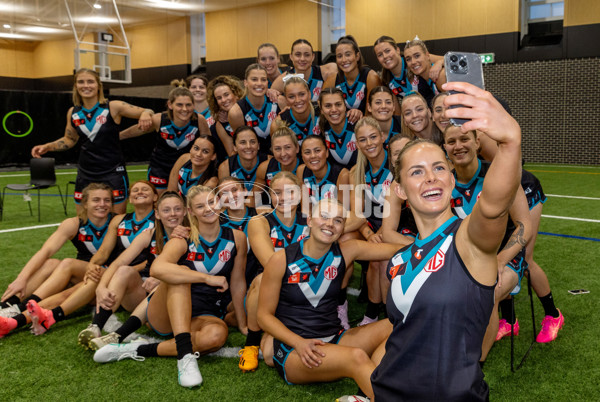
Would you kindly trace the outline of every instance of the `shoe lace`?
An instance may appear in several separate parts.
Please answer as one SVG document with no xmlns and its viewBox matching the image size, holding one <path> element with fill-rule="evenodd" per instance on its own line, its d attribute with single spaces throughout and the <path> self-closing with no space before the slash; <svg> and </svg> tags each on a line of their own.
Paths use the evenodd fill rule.
<svg viewBox="0 0 600 402">
<path fill-rule="evenodd" d="M 553 323 L 553 320 L 551 316 L 545 316 L 542 322 L 542 331 L 549 331 Z"/>
<path fill-rule="evenodd" d="M 184 374 L 188 374 L 191 370 L 195 372 L 194 368 L 196 368 L 191 364 L 197 360 L 200 356 L 199 352 L 195 352 L 188 358 L 186 358 L 182 365 L 181 369 L 181 373 Z"/>
<path fill-rule="evenodd" d="M 124 353 L 118 357 L 117 361 L 120 361 L 127 358 L 131 358 L 132 360 L 139 361 L 144 361 L 145 359 L 145 357 L 137 355 L 137 352 L 133 351 L 135 352 L 130 352 Z"/>
</svg>

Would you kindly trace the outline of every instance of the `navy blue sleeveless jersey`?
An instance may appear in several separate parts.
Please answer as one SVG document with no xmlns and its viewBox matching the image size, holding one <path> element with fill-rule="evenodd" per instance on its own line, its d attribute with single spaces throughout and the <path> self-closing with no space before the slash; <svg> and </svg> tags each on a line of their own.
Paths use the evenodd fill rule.
<svg viewBox="0 0 600 402">
<path fill-rule="evenodd" d="M 199 134 L 198 119 L 193 119 L 183 127 L 178 127 L 169 118 L 167 112 L 162 112 L 161 117 L 160 128 L 158 134 L 158 139 L 150 159 L 148 174 L 149 181 L 158 186 L 162 187 L 166 187 L 171 169 L 173 165 L 180 156 L 190 151 L 193 143 Z"/>
<path fill-rule="evenodd" d="M 312 65 L 311 68 L 311 72 L 307 82 L 311 96 L 311 102 L 317 102 L 319 98 L 322 88 L 324 81 L 321 71 L 320 66 L 316 66 Z M 296 74 L 295 69 L 291 66 L 288 70 L 288 74 Z"/>
<path fill-rule="evenodd" d="M 211 115 L 209 107 L 207 107 L 202 111 L 195 111 L 199 114 L 203 116 L 206 120 L 209 127 L 210 128 L 215 124 L 215 120 L 214 119 Z"/>
<path fill-rule="evenodd" d="M 210 127 L 210 133 L 214 140 L 216 145 L 215 150 L 216 155 L 217 153 L 217 163 L 219 164 L 225 160 L 226 160 L 228 156 L 224 145 L 218 134 L 217 129 L 218 124 L 224 128 L 228 135 L 232 136 L 233 134 L 231 127 L 229 123 L 225 123 L 217 122 L 213 121 L 213 123 Z"/>
<path fill-rule="evenodd" d="M 156 229 L 154 229 L 151 241 L 147 248 L 143 251 L 147 257 L 146 264 L 144 268 L 139 271 L 140 276 L 145 277 L 150 277 L 150 268 L 152 264 L 156 258 L 157 252 L 157 234 Z M 169 239 L 165 232 L 163 235 L 163 246 L 167 243 Z"/>
<path fill-rule="evenodd" d="M 285 248 L 286 268 L 282 280 L 279 301 L 274 315 L 290 330 L 301 337 L 309 339 L 318 338 L 323 338 L 338 334 L 342 329 L 337 313 L 337 300 L 345 273 L 346 264 L 338 244 L 334 242 L 328 252 L 319 259 L 313 259 L 305 255 L 303 249 L 304 241 L 289 245 Z"/>
<path fill-rule="evenodd" d="M 527 198 L 528 204 L 530 210 L 535 207 L 539 203 L 545 203 L 547 199 L 544 192 L 540 182 L 531 172 L 522 169 L 521 185 Z"/>
<path fill-rule="evenodd" d="M 345 167 L 350 168 L 356 164 L 357 154 L 357 148 L 356 139 L 354 131 L 354 125 L 346 119 L 342 131 L 338 134 L 328 123 L 326 126 L 325 132 L 323 133 L 327 147 L 332 158 L 339 164 Z"/>
<path fill-rule="evenodd" d="M 381 226 L 383 217 L 383 210 L 385 199 L 387 192 L 390 187 L 393 180 L 393 173 L 388 169 L 387 154 L 385 150 L 385 161 L 377 172 L 373 172 L 369 163 L 365 173 L 366 183 L 365 194 L 364 207 L 367 223 L 373 232 L 377 232 Z"/>
<path fill-rule="evenodd" d="M 426 80 L 419 76 L 414 76 L 412 82 L 413 91 L 420 93 L 427 102 L 430 107 L 433 99 L 439 92 L 435 83 L 430 79 Z"/>
<path fill-rule="evenodd" d="M 370 71 L 372 71 L 371 68 L 364 66 L 359 73 L 352 85 L 348 84 L 343 73 L 338 73 L 336 77 L 335 86 L 342 91 L 348 109 L 359 109 L 364 115 L 366 110 L 367 94 L 367 77 Z"/>
<path fill-rule="evenodd" d="M 249 191 L 251 191 L 253 186 L 256 179 L 256 175 L 258 167 L 262 162 L 268 159 L 268 156 L 259 152 L 257 156 L 257 161 L 253 168 L 249 172 L 249 170 L 244 169 L 237 154 L 232 156 L 228 158 L 228 161 L 230 176 L 238 178 L 244 181 L 245 188 Z"/>
<path fill-rule="evenodd" d="M 275 251 L 281 250 L 291 244 L 298 242 L 309 235 L 309 229 L 306 222 L 306 217 L 299 212 L 296 213 L 295 221 L 290 227 L 286 226 L 280 221 L 275 212 L 265 215 L 270 228 L 270 235 Z"/>
<path fill-rule="evenodd" d="M 267 186 L 270 186 L 270 184 L 273 178 L 278 172 L 282 171 L 281 165 L 280 164 L 275 158 L 271 158 L 268 163 L 267 168 L 265 174 L 264 180 Z M 300 163 L 300 159 L 297 159 L 296 167 L 293 169 L 292 173 L 295 174 Z"/>
<path fill-rule="evenodd" d="M 91 257 L 97 252 L 101 245 L 104 238 L 110 222 L 113 216 L 109 214 L 105 223 L 101 227 L 97 227 L 89 220 L 85 223 L 79 218 L 79 226 L 76 235 L 70 240 L 77 251 L 77 255 L 76 259 L 83 261 L 90 261 Z"/>
<path fill-rule="evenodd" d="M 81 139 L 79 141 L 81 148 L 79 154 L 78 171 L 87 176 L 96 176 L 108 174 L 115 171 L 119 168 L 124 168 L 124 158 L 120 146 L 119 131 L 119 127 L 113 119 L 109 107 L 109 101 L 105 104 L 101 104 L 97 103 L 92 109 L 87 109 L 81 106 L 75 106 L 72 111 L 71 124 Z"/>
<path fill-rule="evenodd" d="M 331 198 L 338 199 L 337 192 L 338 194 L 337 184 L 338 178 L 343 168 L 343 167 L 337 164 L 327 162 L 327 171 L 324 178 L 318 181 L 313 172 L 306 165 L 303 174 L 303 182 L 308 191 L 308 194 L 311 204 L 314 205 L 322 199 Z"/>
<path fill-rule="evenodd" d="M 247 97 L 245 97 L 237 102 L 241 109 L 244 119 L 246 125 L 253 128 L 257 134 L 259 139 L 261 153 L 270 153 L 271 144 L 270 129 L 272 122 L 276 119 L 278 112 L 278 107 L 277 103 L 270 102 L 266 96 L 264 96 L 263 105 L 260 110 L 255 109 L 250 102 Z"/>
<path fill-rule="evenodd" d="M 187 162 L 183 164 L 178 173 L 178 179 L 177 183 L 179 192 L 182 197 L 185 197 L 190 188 L 197 185 L 201 182 L 205 182 L 209 180 L 208 173 L 205 171 L 198 176 L 192 178 L 192 165 L 191 161 L 187 161 Z"/>
<path fill-rule="evenodd" d="M 391 281 L 388 294 L 387 312 L 394 329 L 386 343 L 386 352 L 380 364 L 372 374 L 371 379 L 376 400 L 380 401 L 423 400 L 482 401 L 487 399 L 489 391 L 479 364 L 482 343 L 494 302 L 494 286 L 485 286 L 476 282 L 469 273 L 456 249 L 454 238 L 462 220 L 452 217 L 426 239 L 416 239 L 413 244 L 402 249 L 390 260 L 386 274 Z"/>
<path fill-rule="evenodd" d="M 139 221 L 137 220 L 134 212 L 127 213 L 119 224 L 117 231 L 117 241 L 113 253 L 115 257 L 121 254 L 128 247 L 138 234 L 142 233 L 145 229 L 153 229 L 155 222 L 155 214 L 153 209 L 152 212 Z M 147 251 L 142 251 L 129 265 L 133 266 L 147 260 Z"/>
<path fill-rule="evenodd" d="M 226 210 L 221 213 L 221 226 L 242 231 L 248 236 L 248 223 L 252 217 L 257 215 L 256 208 L 246 207 L 246 211 L 244 217 L 239 221 L 235 221 L 230 218 Z M 252 281 L 262 270 L 256 257 L 251 249 L 249 241 L 247 243 L 246 276 L 246 283 L 248 287 Z"/>
<path fill-rule="evenodd" d="M 394 115 L 392 118 L 392 123 L 388 132 L 387 131 L 387 136 L 384 142 L 384 148 L 387 150 L 389 147 L 389 142 L 392 137 L 397 134 L 401 134 L 401 117 L 399 116 Z"/>
<path fill-rule="evenodd" d="M 401 57 L 402 70 L 400 76 L 395 76 L 390 72 L 391 79 L 387 84 L 389 88 L 392 92 L 398 99 L 400 102 L 403 98 L 403 97 L 414 91 L 411 83 L 408 78 L 407 73 L 407 66 L 404 57 Z"/>
<path fill-rule="evenodd" d="M 299 144 L 301 145 L 302 141 L 309 135 L 316 135 L 320 134 L 320 129 L 318 124 L 318 120 L 315 116 L 310 116 L 306 122 L 302 124 L 296 120 L 291 109 L 285 109 L 279 116 L 282 121 L 286 122 L 288 126 L 296 135 Z"/>
<path fill-rule="evenodd" d="M 188 239 L 188 251 L 178 260 L 178 265 L 183 265 L 192 270 L 215 276 L 225 276 L 229 284 L 233 267 L 237 251 L 233 229 L 226 227 L 221 227 L 219 236 L 212 242 L 208 242 L 199 236 L 197 240 L 198 245 L 195 245 L 192 239 Z M 227 302 L 230 298 L 229 292 L 218 292 L 216 288 L 203 283 L 195 283 L 191 285 L 193 317 L 197 305 L 218 307 L 225 310 Z M 218 315 L 216 310 L 213 315 Z M 211 313 L 209 312 L 203 311 L 203 313 Z"/>
</svg>

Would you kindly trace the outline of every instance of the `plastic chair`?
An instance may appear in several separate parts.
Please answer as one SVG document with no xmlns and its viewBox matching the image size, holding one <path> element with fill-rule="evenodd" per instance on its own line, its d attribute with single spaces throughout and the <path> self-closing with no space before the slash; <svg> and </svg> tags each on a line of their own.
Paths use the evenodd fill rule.
<svg viewBox="0 0 600 402">
<path fill-rule="evenodd" d="M 527 289 L 530 301 L 531 313 L 533 337 L 532 341 L 528 349 L 521 359 L 519 363 L 515 369 L 514 362 L 515 361 L 514 354 L 514 339 L 513 326 L 511 326 L 511 353 L 510 361 L 511 371 L 515 372 L 521 368 L 529 355 L 532 349 L 536 344 L 536 336 L 537 332 L 536 325 L 534 307 L 534 303 L 530 278 L 529 268 L 527 267 L 524 272 L 523 279 L 527 278 Z M 511 306 L 513 317 L 515 317 L 514 300 L 514 296 L 511 299 Z"/>
<path fill-rule="evenodd" d="M 67 182 L 65 192 L 65 199 L 64 203 L 65 207 L 65 213 L 67 213 L 69 196 L 70 192 L 69 191 L 69 186 L 71 185 L 75 186 L 77 181 L 71 180 Z"/>
<path fill-rule="evenodd" d="M 66 206 L 60 187 L 56 184 L 55 163 L 55 158 L 33 158 L 30 162 L 30 182 L 27 184 L 7 184 L 4 188 L 2 194 L 2 205 L 6 195 L 6 189 L 14 191 L 23 191 L 26 195 L 30 191 L 37 190 L 38 196 L 38 221 L 41 221 L 40 196 L 40 191 L 52 187 L 57 187 L 65 215 L 66 215 Z M 31 216 L 33 215 L 31 205 L 31 199 L 27 200 Z M 2 215 L 0 215 L 0 219 L 2 219 Z"/>
</svg>

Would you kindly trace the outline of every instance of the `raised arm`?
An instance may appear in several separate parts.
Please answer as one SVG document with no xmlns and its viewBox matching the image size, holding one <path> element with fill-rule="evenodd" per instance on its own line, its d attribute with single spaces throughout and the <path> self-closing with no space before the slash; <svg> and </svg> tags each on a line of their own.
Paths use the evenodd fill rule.
<svg viewBox="0 0 600 402">
<path fill-rule="evenodd" d="M 401 244 L 381 243 L 374 243 L 361 240 L 352 239 L 342 243 L 340 245 L 345 261 L 361 260 L 370 261 L 382 261 L 389 260 L 401 248 L 412 243 L 412 239 L 404 239 Z"/>
<path fill-rule="evenodd" d="M 64 136 L 55 141 L 51 142 L 41 145 L 37 145 L 33 147 L 31 153 L 33 157 L 37 158 L 41 158 L 45 153 L 50 152 L 58 152 L 67 150 L 73 147 L 77 143 L 79 136 L 74 128 L 71 123 L 72 114 L 73 108 L 71 107 L 67 113 L 66 126 Z"/>
<path fill-rule="evenodd" d="M 1 300 L 3 302 L 12 296 L 15 295 L 21 299 L 24 295 L 27 286 L 27 282 L 32 275 L 39 270 L 45 262 L 50 258 L 68 241 L 76 235 L 79 224 L 78 218 L 75 217 L 64 220 L 53 234 L 47 239 L 39 250 L 32 256 L 12 283 L 11 282 L 3 294 Z"/>
<path fill-rule="evenodd" d="M 145 109 L 135 106 L 123 101 L 114 101 L 109 103 L 111 114 L 116 123 L 120 125 L 121 117 L 125 117 L 134 119 L 138 119 L 138 127 L 144 131 L 149 130 L 153 124 L 154 111 L 150 109 Z"/>
</svg>

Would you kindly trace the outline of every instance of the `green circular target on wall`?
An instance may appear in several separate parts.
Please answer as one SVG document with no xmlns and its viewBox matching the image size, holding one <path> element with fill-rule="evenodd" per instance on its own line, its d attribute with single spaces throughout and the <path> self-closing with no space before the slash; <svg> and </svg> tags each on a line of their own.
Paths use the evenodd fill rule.
<svg viewBox="0 0 600 402">
<path fill-rule="evenodd" d="M 16 138 L 24 137 L 30 134 L 33 129 L 34 123 L 33 125 L 33 120 L 28 114 L 24 112 L 19 110 L 15 110 L 10 112 L 5 115 L 2 121 L 2 126 L 6 133 Z M 9 130 L 7 126 L 7 122 L 9 118 L 14 115 L 22 115 L 25 117 L 29 127 L 25 131 L 24 127 L 22 130 L 18 129 L 16 133 Z"/>
</svg>

